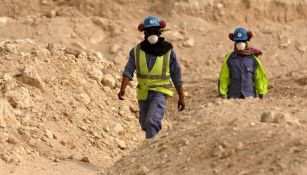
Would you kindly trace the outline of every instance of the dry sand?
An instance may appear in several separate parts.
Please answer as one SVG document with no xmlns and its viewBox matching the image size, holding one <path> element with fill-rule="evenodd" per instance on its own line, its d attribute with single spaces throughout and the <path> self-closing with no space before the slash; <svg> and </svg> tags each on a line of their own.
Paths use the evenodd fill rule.
<svg viewBox="0 0 307 175">
<path fill-rule="evenodd" d="M 30 0 L 0 0 L 0 85 L 1 89 L 0 108 L 0 175 L 55 174 L 115 174 L 147 175 L 164 174 L 203 174 L 238 175 L 263 174 L 302 175 L 307 174 L 307 141 L 306 137 L 307 125 L 307 21 L 307 2 L 303 0 L 288 1 L 284 0 L 233 0 L 216 1 L 212 0 L 153 1 L 121 0 Z M 137 31 L 137 25 L 148 15 L 156 15 L 166 20 L 168 30 L 163 34 L 167 40 L 172 42 L 183 69 L 187 108 L 184 112 L 180 113 L 176 110 L 176 96 L 169 100 L 162 132 L 154 140 L 146 141 L 138 123 L 138 109 L 135 97 L 135 81 L 128 86 L 126 101 L 117 101 L 117 95 L 122 71 L 131 48 L 143 39 L 143 34 Z M 260 58 L 267 72 L 270 83 L 269 93 L 264 100 L 255 99 L 241 100 L 222 100 L 217 98 L 217 78 L 225 55 L 233 50 L 233 44 L 228 38 L 228 33 L 241 26 L 246 27 L 255 34 L 249 45 L 262 50 L 263 54 Z"/>
</svg>

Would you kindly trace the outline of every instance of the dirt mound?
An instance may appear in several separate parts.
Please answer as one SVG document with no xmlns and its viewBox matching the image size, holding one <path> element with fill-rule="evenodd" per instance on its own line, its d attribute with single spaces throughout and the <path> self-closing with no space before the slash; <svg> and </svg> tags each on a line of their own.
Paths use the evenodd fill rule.
<svg viewBox="0 0 307 175">
<path fill-rule="evenodd" d="M 0 174 L 29 174 L 35 172 L 39 174 L 95 174 L 106 167 L 100 174 L 270 174 L 306 174 L 306 110 L 307 88 L 306 83 L 307 71 L 307 34 L 306 30 L 307 4 L 305 0 L 288 1 L 284 0 L 226 0 L 222 1 L 202 0 L 152 1 L 122 0 L 0 0 L 0 85 L 1 89 L 0 106 Z M 176 111 L 176 97 L 169 101 L 165 118 L 168 120 L 160 135 L 152 141 L 143 143 L 143 135 L 138 124 L 136 102 L 132 83 L 127 90 L 127 100 L 123 102 L 117 100 L 121 71 L 126 63 L 130 49 L 143 39 L 143 33 L 137 31 L 137 25 L 148 15 L 156 15 L 167 22 L 167 30 L 163 34 L 173 45 L 183 70 L 187 101 L 187 109 L 182 114 Z M 263 51 L 260 57 L 269 78 L 270 89 L 264 100 L 217 100 L 217 79 L 225 55 L 233 50 L 233 43 L 228 38 L 228 33 L 241 26 L 250 29 L 255 36 L 248 44 Z"/>
<path fill-rule="evenodd" d="M 306 132 L 307 129 L 306 124 L 306 97 L 298 96 L 294 96 L 291 94 L 294 90 L 305 91 L 307 90 L 299 87 L 284 89 L 285 96 L 281 97 L 273 95 L 268 96 L 265 100 L 254 99 L 240 100 L 217 100 L 209 94 L 203 95 L 205 93 L 211 92 L 215 87 L 216 83 L 208 81 L 202 85 L 191 87 L 191 97 L 188 101 L 196 105 L 191 107 L 183 114 L 179 115 L 173 125 L 172 129 L 165 132 L 153 141 L 145 143 L 139 147 L 136 151 L 118 161 L 112 168 L 101 173 L 102 174 L 193 174 L 229 174 L 233 175 L 242 174 L 306 174 L 306 151 L 307 147 Z"/>
<path fill-rule="evenodd" d="M 1 0 L 2 7 L 0 10 L 0 15 L 14 17 L 34 15 L 44 15 L 50 11 L 50 10 L 61 11 L 60 9 L 72 7 L 76 9 L 87 16 L 100 16 L 115 19 L 127 19 L 142 14 L 144 15 L 147 11 L 169 17 L 172 16 L 182 16 L 186 15 L 190 16 L 199 17 L 207 21 L 214 22 L 214 23 L 219 22 L 223 23 L 228 22 L 241 22 L 252 23 L 256 21 L 263 22 L 263 21 L 288 22 L 301 19 L 306 19 L 307 15 L 307 5 L 305 1 L 297 0 L 293 1 L 281 0 L 278 1 L 272 0 L 261 1 L 257 0 L 227 0 L 222 2 L 216 1 L 194 1 L 190 0 L 182 1 L 153 1 L 141 1 L 141 2 L 134 0 L 125 1 L 121 0 L 106 0 L 102 1 L 90 0 L 71 0 L 67 1 L 63 0 L 52 1 L 50 0 L 20 1 L 16 0 L 13 1 Z M 131 14 L 134 15 L 130 17 L 125 14 Z M 135 10 L 137 4 L 139 10 Z"/>
<path fill-rule="evenodd" d="M 138 120 L 136 116 L 137 108 L 136 103 L 133 99 L 135 93 L 130 86 L 127 90 L 128 99 L 123 103 L 118 103 L 116 93 L 120 83 L 119 73 L 113 63 L 106 61 L 100 52 L 78 50 L 51 43 L 47 45 L 36 43 L 31 40 L 18 40 L 14 41 L 2 41 L 0 46 L 1 58 L 0 62 L 1 68 L 1 76 L 0 80 L 1 92 L 0 138 L 1 160 L 7 163 L 17 163 L 37 159 L 42 157 L 54 160 L 60 160 L 68 158 L 79 159 L 87 156 L 91 162 L 95 162 L 105 166 L 109 166 L 122 155 L 136 146 L 142 138 L 138 125 Z"/>
<path fill-rule="evenodd" d="M 252 0 L 228 0 L 224 1 L 184 1 L 176 3 L 174 12 L 178 15 L 185 15 L 201 17 L 205 20 L 212 22 L 224 23 L 235 22 L 240 22 L 251 23 L 267 21 L 283 22 L 287 22 L 302 19 L 306 19 L 307 15 L 306 11 L 307 7 L 306 3 L 299 0 L 293 1 L 289 1 L 283 0 L 279 1 L 269 0 L 264 1 Z M 169 2 L 170 6 L 173 3 Z"/>
<path fill-rule="evenodd" d="M 79 0 L 63 1 L 50 1 L 35 1 L 32 5 L 39 11 L 39 15 L 20 15 L 18 18 L 0 17 L 0 39 L 24 39 L 29 38 L 36 41 L 46 43 L 52 42 L 63 44 L 68 47 L 75 47 L 79 49 L 87 49 L 92 48 L 102 52 L 105 58 L 113 62 L 121 68 L 124 66 L 129 52 L 132 47 L 143 39 L 143 34 L 136 30 L 137 26 L 149 12 L 166 20 L 169 31 L 164 33 L 165 38 L 173 43 L 178 56 L 185 68 L 193 71 L 205 78 L 216 78 L 224 57 L 234 47 L 228 37 L 228 33 L 240 26 L 246 27 L 256 35 L 249 44 L 263 51 L 262 60 L 270 77 L 284 76 L 293 71 L 304 69 L 306 64 L 306 33 L 303 29 L 306 25 L 305 19 L 306 15 L 306 3 L 302 1 L 276 1 L 270 0 L 260 3 L 256 0 L 228 1 L 219 2 L 211 1 L 161 1 L 149 2 L 145 1 L 139 2 L 134 0 L 124 1 L 120 0 L 110 1 Z M 7 12 L 2 13 L 6 16 L 12 16 Z M 137 3 L 139 10 L 134 10 Z M 33 11 L 28 9 L 29 14 Z M 24 7 L 25 12 L 28 7 Z"/>
</svg>

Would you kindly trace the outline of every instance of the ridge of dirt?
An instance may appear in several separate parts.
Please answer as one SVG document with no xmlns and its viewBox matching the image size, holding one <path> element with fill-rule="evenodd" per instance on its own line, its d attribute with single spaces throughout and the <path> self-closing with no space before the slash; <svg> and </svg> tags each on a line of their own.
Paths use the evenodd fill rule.
<svg viewBox="0 0 307 175">
<path fill-rule="evenodd" d="M 169 1 L 105 0 L 0 0 L 0 156 L 0 174 L 28 175 L 34 172 L 41 175 L 68 174 L 80 175 L 87 174 L 137 174 L 141 175 L 162 174 L 232 174 L 236 175 L 265 174 L 306 174 L 307 156 L 306 124 L 307 90 L 306 82 L 307 72 L 307 25 L 307 0 L 173 0 Z M 136 81 L 132 82 L 126 90 L 126 101 L 118 101 L 117 94 L 120 84 L 121 72 L 127 61 L 129 51 L 144 38 L 143 33 L 136 30 L 138 25 L 147 15 L 155 15 L 167 21 L 167 29 L 162 35 L 172 43 L 182 67 L 187 108 L 182 114 L 177 111 L 177 96 L 169 100 L 162 131 L 153 141 L 146 141 L 138 123 L 138 110 L 135 94 Z M 239 100 L 221 100 L 217 98 L 217 81 L 221 65 L 226 54 L 233 50 L 233 42 L 228 39 L 228 34 L 238 27 L 245 27 L 256 35 L 248 44 L 264 52 L 260 57 L 269 78 L 269 91 L 264 100 L 255 99 Z"/>
<path fill-rule="evenodd" d="M 258 21 L 290 22 L 296 20 L 306 19 L 307 15 L 307 5 L 306 1 L 296 0 L 292 1 L 282 0 L 277 1 L 273 0 L 267 0 L 259 2 L 259 0 L 235 0 L 213 1 L 196 1 L 192 0 L 180 1 L 141 1 L 141 2 L 134 0 L 107 0 L 103 1 L 89 0 L 71 0 L 67 1 L 63 0 L 39 0 L 29 1 L 29 0 L 20 2 L 17 0 L 10 1 L 6 0 L 1 0 L 2 8 L 0 8 L 0 15 L 3 15 L 13 17 L 45 15 L 49 13 L 51 9 L 60 12 L 63 9 L 68 9 L 72 7 L 76 9 L 86 16 L 100 16 L 114 19 L 127 18 L 126 14 L 127 13 L 118 13 L 118 11 L 125 11 L 133 15 L 128 17 L 130 19 L 148 11 L 165 16 L 176 16 L 187 15 L 201 18 L 209 22 L 218 23 L 240 22 L 244 21 L 246 23 Z M 138 11 L 136 10 L 136 3 Z"/>
<path fill-rule="evenodd" d="M 210 80 L 204 80 L 202 84 L 191 85 L 189 93 L 188 104 L 195 104 L 191 106 L 183 114 L 177 113 L 175 118 L 172 118 L 171 129 L 165 131 L 152 141 L 146 142 L 141 145 L 129 155 L 122 158 L 111 168 L 103 171 L 99 174 L 106 174 L 110 175 L 117 174 L 145 174 L 149 175 L 158 174 L 210 174 L 231 175 L 244 174 L 248 175 L 259 174 L 298 174 L 302 175 L 306 173 L 307 141 L 305 135 L 307 127 L 306 109 L 307 105 L 306 100 L 306 86 L 294 85 L 291 86 L 283 84 L 274 86 L 270 89 L 270 94 L 263 100 L 256 99 L 238 100 L 220 100 L 207 92 L 215 91 L 216 82 Z M 293 92 L 305 92 L 299 95 L 294 95 Z M 167 116 L 173 116 L 170 112 Z M 276 83 L 281 80 L 274 80 Z M 276 92 L 282 92 L 280 95 Z"/>
<path fill-rule="evenodd" d="M 112 62 L 106 61 L 100 52 L 91 51 L 75 50 L 60 45 L 49 43 L 48 45 L 35 42 L 31 40 L 18 40 L 14 41 L 2 41 L 0 47 L 1 58 L 0 63 L 1 110 L 0 125 L 1 134 L 0 138 L 1 160 L 7 163 L 14 164 L 43 157 L 55 161 L 70 158 L 79 160 L 86 156 L 92 162 L 98 163 L 104 166 L 109 166 L 122 155 L 135 147 L 142 139 L 136 116 L 137 108 L 132 86 L 127 88 L 128 95 L 125 103 L 118 103 L 116 93 L 120 83 L 119 72 Z"/>
</svg>

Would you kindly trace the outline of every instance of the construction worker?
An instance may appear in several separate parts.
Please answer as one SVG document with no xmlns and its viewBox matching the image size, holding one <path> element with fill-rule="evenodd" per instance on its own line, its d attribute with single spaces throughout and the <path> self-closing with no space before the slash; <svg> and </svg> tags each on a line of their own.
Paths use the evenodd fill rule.
<svg viewBox="0 0 307 175">
<path fill-rule="evenodd" d="M 248 41 L 253 37 L 253 33 L 244 28 L 237 28 L 234 32 L 229 34 L 229 38 L 234 42 L 234 51 L 227 54 L 225 58 L 220 72 L 219 81 L 219 94 L 221 98 L 237 98 L 258 97 L 262 100 L 267 91 L 268 85 L 268 81 L 263 66 L 259 60 L 258 56 L 262 54 L 259 50 L 252 48 L 248 46 Z"/>
<path fill-rule="evenodd" d="M 145 131 L 147 140 L 153 138 L 161 129 L 161 122 L 164 114 L 166 98 L 173 95 L 172 85 L 172 81 L 179 95 L 178 106 L 178 110 L 181 111 L 185 108 L 184 94 L 183 94 L 181 69 L 173 47 L 171 43 L 165 41 L 161 35 L 166 25 L 165 21 L 161 20 L 155 16 L 147 16 L 144 20 L 138 27 L 139 32 L 144 32 L 144 40 L 133 48 L 131 50 L 129 54 L 129 59 L 124 71 L 120 91 L 118 95 L 119 100 L 124 100 L 125 90 L 126 86 L 133 78 L 136 69 L 136 72 L 138 84 L 137 89 L 137 96 L 140 112 L 139 121 L 143 131 Z"/>
</svg>

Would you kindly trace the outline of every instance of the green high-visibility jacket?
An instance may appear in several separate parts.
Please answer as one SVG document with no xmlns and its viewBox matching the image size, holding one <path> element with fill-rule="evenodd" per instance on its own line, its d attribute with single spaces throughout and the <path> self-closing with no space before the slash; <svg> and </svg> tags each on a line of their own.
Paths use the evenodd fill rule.
<svg viewBox="0 0 307 175">
<path fill-rule="evenodd" d="M 151 71 L 148 71 L 147 63 L 146 58 L 146 54 L 142 49 L 141 51 L 140 46 L 138 43 L 138 45 L 134 47 L 135 58 L 136 70 L 138 84 L 137 91 L 137 99 L 140 100 L 146 100 L 148 95 L 149 90 L 161 92 L 169 96 L 173 95 L 173 89 L 171 80 L 170 75 L 170 51 L 169 51 L 162 56 L 157 56 L 155 63 Z"/>
<path fill-rule="evenodd" d="M 267 93 L 268 85 L 268 80 L 265 72 L 263 66 L 260 61 L 259 58 L 253 55 L 253 57 L 256 61 L 257 63 L 257 67 L 255 71 L 254 80 L 254 87 L 257 95 L 258 94 L 265 94 Z M 224 62 L 221 69 L 219 77 L 219 93 L 223 95 L 227 95 L 231 81 L 231 71 L 229 70 L 228 61 L 231 55 L 232 55 L 232 51 L 231 53 L 227 54 L 224 60 Z"/>
</svg>

